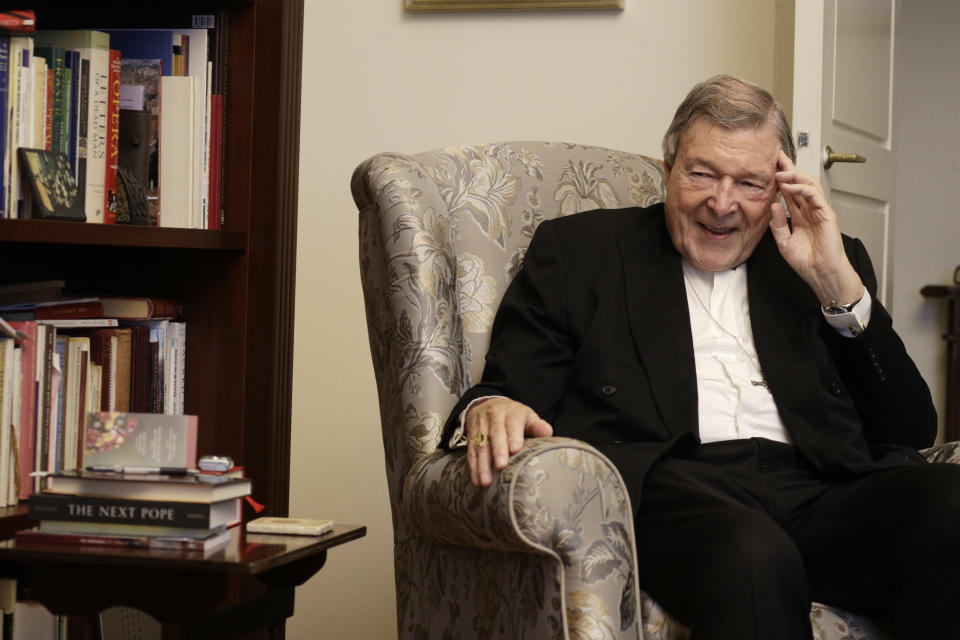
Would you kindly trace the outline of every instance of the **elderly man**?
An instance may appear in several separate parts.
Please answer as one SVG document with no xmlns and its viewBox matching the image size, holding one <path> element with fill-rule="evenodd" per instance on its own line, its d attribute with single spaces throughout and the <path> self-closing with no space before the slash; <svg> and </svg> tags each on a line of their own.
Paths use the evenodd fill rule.
<svg viewBox="0 0 960 640">
<path fill-rule="evenodd" d="M 933 444 L 937 421 L 928 390 L 876 297 L 876 278 L 863 244 L 840 233 L 835 215 L 817 181 L 794 168 L 795 149 L 784 114 L 767 91 L 742 79 L 719 75 L 696 86 L 679 107 L 663 141 L 667 201 L 651 207 L 584 213 L 541 223 L 499 309 L 481 382 L 463 396 L 446 424 L 444 441 L 451 447 L 466 444 L 473 483 L 484 487 L 528 438 L 559 434 L 588 441 L 611 459 L 625 478 L 634 507 L 641 587 L 692 630 L 694 638 L 810 639 L 809 608 L 814 599 L 868 614 L 893 614 L 899 637 L 951 638 L 945 619 L 960 603 L 960 474 L 959 466 L 926 464 L 916 449 Z"/>
</svg>

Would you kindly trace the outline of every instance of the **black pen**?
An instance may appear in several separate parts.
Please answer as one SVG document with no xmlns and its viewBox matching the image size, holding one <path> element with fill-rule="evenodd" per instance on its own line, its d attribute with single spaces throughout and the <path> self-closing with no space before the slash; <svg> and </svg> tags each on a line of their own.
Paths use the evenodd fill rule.
<svg viewBox="0 0 960 640">
<path fill-rule="evenodd" d="M 96 472 L 109 472 L 125 474 L 137 474 L 144 475 L 155 474 L 179 476 L 190 475 L 190 470 L 186 468 L 170 467 L 155 467 L 133 466 L 88 466 L 85 470 Z"/>
</svg>

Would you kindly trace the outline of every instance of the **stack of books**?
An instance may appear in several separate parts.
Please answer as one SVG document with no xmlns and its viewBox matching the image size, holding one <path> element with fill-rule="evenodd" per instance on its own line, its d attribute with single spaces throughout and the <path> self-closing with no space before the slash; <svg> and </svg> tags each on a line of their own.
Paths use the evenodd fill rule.
<svg viewBox="0 0 960 640">
<path fill-rule="evenodd" d="M 243 498 L 251 493 L 252 485 L 250 479 L 223 474 L 209 474 L 193 471 L 173 473 L 73 470 L 46 476 L 44 490 L 30 497 L 28 511 L 30 517 L 39 521 L 38 527 L 17 531 L 17 541 L 34 543 L 100 545 L 175 549 L 185 551 L 211 551 L 226 545 L 230 538 L 229 528 L 241 522 Z"/>
</svg>

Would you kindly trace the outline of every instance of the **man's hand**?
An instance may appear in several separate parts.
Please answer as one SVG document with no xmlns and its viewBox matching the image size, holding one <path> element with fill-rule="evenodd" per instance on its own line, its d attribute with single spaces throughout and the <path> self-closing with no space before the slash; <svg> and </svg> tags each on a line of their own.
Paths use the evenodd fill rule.
<svg viewBox="0 0 960 640">
<path fill-rule="evenodd" d="M 505 468 L 511 455 L 520 451 L 523 447 L 525 437 L 549 437 L 553 432 L 551 425 L 540 417 L 531 409 L 525 405 L 505 397 L 494 397 L 478 403 L 471 407 L 465 417 L 465 428 L 468 444 L 467 458 L 471 473 L 471 481 L 476 486 L 489 486 L 492 481 L 491 462 L 498 471 Z M 477 434 L 484 434 L 487 440 L 480 446 L 476 445 Z"/>
<path fill-rule="evenodd" d="M 824 307 L 833 302 L 847 304 L 858 301 L 863 293 L 863 284 L 844 252 L 836 214 L 829 205 L 819 182 L 798 170 L 782 149 L 778 154 L 776 179 L 793 223 L 792 234 L 787 221 L 787 213 L 779 202 L 773 203 L 770 227 L 781 254 L 791 267 L 807 282 Z"/>
</svg>

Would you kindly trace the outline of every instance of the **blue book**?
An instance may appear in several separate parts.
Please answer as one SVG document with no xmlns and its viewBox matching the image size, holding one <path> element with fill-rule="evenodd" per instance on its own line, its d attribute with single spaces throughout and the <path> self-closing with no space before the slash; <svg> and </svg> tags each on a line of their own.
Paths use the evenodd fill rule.
<svg viewBox="0 0 960 640">
<path fill-rule="evenodd" d="M 161 72 L 163 76 L 173 75 L 173 41 L 174 31 L 162 29 L 101 29 L 110 35 L 110 48 L 120 50 L 122 59 L 161 59 Z"/>
<path fill-rule="evenodd" d="M 57 403 L 56 423 L 50 427 L 55 430 L 55 440 L 54 458 L 48 470 L 58 472 L 62 470 L 63 452 L 64 408 L 64 387 L 66 375 L 66 350 L 67 336 L 57 335 L 55 343 L 55 352 L 59 362 L 60 375 L 55 378 L 55 386 L 51 393 L 51 399 Z"/>
<path fill-rule="evenodd" d="M 8 174 L 7 163 L 11 161 L 7 156 L 6 149 L 7 127 L 7 120 L 6 116 L 10 66 L 9 62 L 10 46 L 10 35 L 0 34 L 0 115 L 0 156 L 3 160 L 0 169 L 0 218 L 9 218 L 9 210 L 6 195 L 6 184 L 5 179 Z"/>
</svg>

